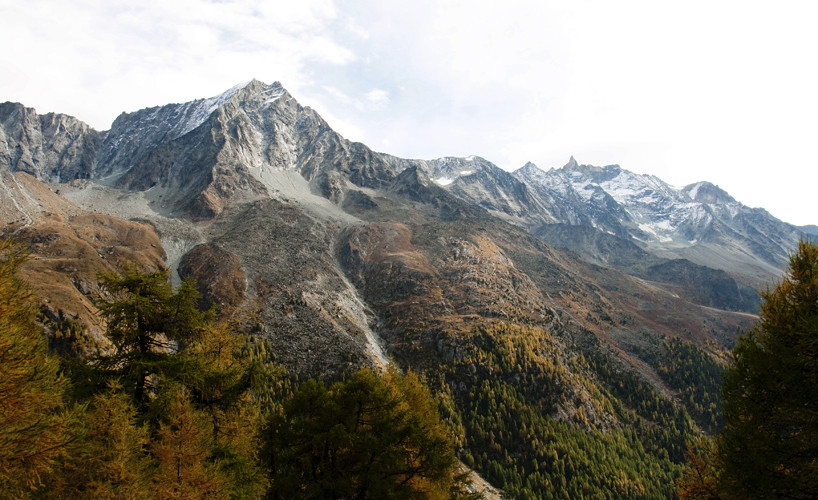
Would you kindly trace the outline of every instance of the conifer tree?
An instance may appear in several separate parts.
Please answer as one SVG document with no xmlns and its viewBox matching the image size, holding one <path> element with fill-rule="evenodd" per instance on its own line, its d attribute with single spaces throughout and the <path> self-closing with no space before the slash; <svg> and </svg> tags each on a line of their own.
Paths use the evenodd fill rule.
<svg viewBox="0 0 818 500">
<path fill-rule="evenodd" d="M 16 278 L 16 271 L 26 258 L 20 247 L 3 240 L 0 244 L 0 491 L 12 497 L 20 495 L 40 482 L 41 475 L 49 471 L 68 438 L 66 426 L 66 415 L 63 411 L 64 382 L 58 374 L 59 361 L 48 353 L 46 340 L 36 322 L 36 304 L 31 292 Z"/>
<path fill-rule="evenodd" d="M 267 480 L 258 459 L 261 413 L 250 392 L 264 383 L 265 373 L 245 353 L 246 337 L 236 334 L 226 323 L 214 324 L 214 312 L 198 310 L 198 293 L 192 280 L 186 280 L 174 292 L 167 271 L 161 270 L 147 273 L 130 267 L 122 274 L 101 275 L 102 285 L 108 296 L 99 305 L 108 324 L 107 335 L 114 345 L 113 352 L 99 354 L 89 379 L 99 382 L 112 376 L 121 378 L 124 389 L 136 406 L 139 421 L 148 423 L 153 436 L 151 448 L 160 464 L 160 473 L 168 477 L 169 439 L 176 439 L 198 455 L 199 464 L 193 468 L 208 469 L 218 480 L 218 493 L 243 498 L 259 497 L 266 490 Z M 209 483 L 194 484 L 192 468 L 188 468 L 188 479 L 181 479 L 163 496 L 209 490 Z M 187 414 L 186 422 L 172 420 Z M 188 454 L 186 460 L 192 460 L 194 455 Z"/>
<path fill-rule="evenodd" d="M 271 423 L 269 461 L 272 471 L 272 498 L 448 498 L 455 480 L 454 471 L 456 463 L 451 437 L 440 422 L 436 407 L 429 393 L 414 375 L 402 376 L 393 368 L 382 378 L 366 368 L 356 372 L 347 382 L 335 384 L 328 390 L 319 382 L 309 381 L 289 400 L 284 403 L 283 413 L 274 417 Z"/>
<path fill-rule="evenodd" d="M 175 293 L 166 270 L 158 270 L 147 274 L 134 267 L 129 267 L 121 274 L 112 273 L 100 275 L 102 289 L 107 293 L 106 298 L 98 302 L 98 306 L 107 324 L 106 336 L 111 340 L 115 348 L 113 354 L 101 354 L 96 361 L 96 368 L 104 374 L 106 379 L 112 375 L 120 377 L 126 389 L 131 392 L 137 404 L 141 407 L 147 405 L 152 387 L 152 377 L 172 374 L 180 376 L 188 366 L 173 355 L 201 334 L 212 323 L 213 311 L 202 312 L 197 308 L 198 294 L 194 282 L 186 279 Z"/>
<path fill-rule="evenodd" d="M 802 240 L 795 253 L 790 258 L 789 269 L 782 282 L 773 290 L 762 293 L 763 302 L 759 321 L 755 327 L 740 338 L 733 352 L 733 363 L 724 376 L 725 427 L 718 439 L 717 463 L 721 469 L 719 481 L 721 489 L 727 496 L 739 498 L 818 498 L 818 244 Z"/>
<path fill-rule="evenodd" d="M 68 447 L 60 468 L 52 476 L 44 489 L 49 497 L 111 499 L 125 498 L 129 499 L 146 498 L 151 495 L 151 476 L 153 472 L 153 460 L 146 451 L 150 439 L 147 427 L 137 422 L 137 413 L 130 400 L 121 390 L 117 381 L 110 383 L 108 390 L 95 396 L 84 421 L 86 429 L 82 439 Z"/>
<path fill-rule="evenodd" d="M 163 499 L 228 498 L 227 482 L 219 469 L 210 459 L 213 442 L 213 429 L 207 415 L 193 407 L 188 393 L 183 387 L 175 391 L 168 406 L 166 419 L 160 425 L 158 436 L 152 443 L 151 448 L 157 462 L 157 471 L 154 477 L 154 497 Z"/>
</svg>

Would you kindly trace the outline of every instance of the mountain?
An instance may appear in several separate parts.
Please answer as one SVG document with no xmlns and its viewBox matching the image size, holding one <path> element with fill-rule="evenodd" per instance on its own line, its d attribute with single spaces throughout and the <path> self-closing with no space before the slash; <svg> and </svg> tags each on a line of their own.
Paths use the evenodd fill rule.
<svg viewBox="0 0 818 500">
<path fill-rule="evenodd" d="M 51 113 L 39 116 L 33 108 L 25 108 L 22 104 L 5 102 L 0 105 L 0 169 L 26 172 L 42 180 L 59 182 L 65 180 L 89 177 L 101 142 L 102 135 L 83 122 L 67 115 Z"/>
<path fill-rule="evenodd" d="M 753 285 L 759 285 L 776 276 L 785 265 L 788 254 L 804 231 L 777 219 L 764 210 L 744 206 L 719 187 L 706 182 L 701 182 L 680 188 L 673 187 L 653 176 L 635 174 L 615 165 L 600 167 L 580 165 L 573 158 L 562 168 L 545 172 L 530 163 L 513 174 L 528 184 L 551 214 L 558 210 L 565 215 L 558 219 L 559 223 L 575 226 L 588 226 L 631 241 L 658 256 L 674 259 L 687 259 L 697 264 L 739 275 Z"/>
<path fill-rule="evenodd" d="M 762 210 L 745 208 L 716 186 L 701 183 L 676 190 L 654 177 L 633 174 L 616 166 L 590 167 L 572 161 L 561 169 L 544 172 L 531 163 L 512 174 L 479 157 L 426 160 L 396 158 L 342 138 L 312 109 L 302 106 L 280 85 L 252 80 L 215 97 L 121 114 L 108 131 L 98 132 L 72 117 L 39 114 L 17 103 L 0 105 L 0 205 L 7 222 L 2 235 L 30 244 L 33 258 L 71 288 L 56 314 L 93 327 L 93 268 L 116 270 L 129 262 L 143 268 L 170 267 L 179 277 L 195 276 L 205 305 L 215 305 L 222 318 L 270 344 L 273 357 L 293 373 L 332 380 L 362 364 L 379 366 L 391 362 L 423 373 L 456 437 L 462 459 L 512 497 L 538 497 L 555 488 L 561 497 L 579 496 L 586 488 L 619 497 L 670 496 L 688 438 L 719 425 L 713 377 L 739 332 L 753 325 L 757 286 L 774 278 L 799 231 Z M 59 258 L 89 248 L 95 251 L 80 267 Z M 42 287 L 40 293 L 46 309 L 57 291 Z M 45 221 L 59 220 L 59 232 L 43 226 Z M 615 479 L 605 467 L 616 464 Z"/>
</svg>

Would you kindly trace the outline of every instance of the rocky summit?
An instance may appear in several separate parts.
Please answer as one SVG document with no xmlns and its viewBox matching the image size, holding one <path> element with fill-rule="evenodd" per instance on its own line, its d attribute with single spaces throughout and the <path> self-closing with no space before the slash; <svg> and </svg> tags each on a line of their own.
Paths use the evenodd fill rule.
<svg viewBox="0 0 818 500">
<path fill-rule="evenodd" d="M 68 115 L 42 114 L 16 103 L 0 104 L 0 209 L 4 216 L 3 237 L 25 242 L 32 251 L 24 270 L 49 316 L 94 333 L 101 328 L 95 312 L 96 273 L 135 265 L 147 269 L 169 266 L 177 279 L 191 275 L 197 281 L 204 306 L 215 306 L 220 316 L 271 345 L 275 359 L 293 373 L 332 379 L 358 366 L 392 364 L 422 372 L 442 403 L 459 442 L 461 459 L 514 498 L 527 492 L 572 491 L 570 484 L 551 484 L 560 466 L 597 472 L 586 480 L 620 498 L 671 492 L 688 437 L 717 427 L 719 409 L 712 405 L 711 368 L 718 370 L 740 332 L 754 324 L 759 289 L 777 278 L 802 234 L 816 234 L 815 227 L 794 227 L 759 209 L 745 207 L 720 188 L 704 181 L 677 189 L 653 176 L 635 174 L 617 166 L 583 166 L 572 158 L 563 168 L 544 171 L 530 163 L 511 173 L 478 156 L 424 160 L 396 158 L 342 138 L 312 109 L 300 105 L 278 82 L 270 85 L 254 80 L 215 97 L 124 113 L 103 133 Z M 614 477 L 599 468 L 603 455 L 633 464 Z"/>
</svg>

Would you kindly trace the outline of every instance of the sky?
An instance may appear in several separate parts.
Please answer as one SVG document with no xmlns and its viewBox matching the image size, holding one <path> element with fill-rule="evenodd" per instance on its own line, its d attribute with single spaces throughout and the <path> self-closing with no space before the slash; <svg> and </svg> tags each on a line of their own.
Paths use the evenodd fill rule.
<svg viewBox="0 0 818 500">
<path fill-rule="evenodd" d="M 510 171 L 530 161 L 545 170 L 562 167 L 573 155 L 579 163 L 602 166 L 612 164 L 680 186 L 704 180 L 717 184 L 747 206 L 767 208 L 775 217 L 797 225 L 818 224 L 816 203 L 818 126 L 818 1 L 688 0 L 551 1 L 347 0 L 0 0 L 0 26 L 5 48 L 0 53 L 0 101 L 17 101 L 42 113 L 53 111 L 72 115 L 104 131 L 120 112 L 217 95 L 238 83 L 255 78 L 268 83 L 279 81 L 301 104 L 313 107 L 337 131 L 376 150 L 408 158 L 478 155 Z"/>
</svg>

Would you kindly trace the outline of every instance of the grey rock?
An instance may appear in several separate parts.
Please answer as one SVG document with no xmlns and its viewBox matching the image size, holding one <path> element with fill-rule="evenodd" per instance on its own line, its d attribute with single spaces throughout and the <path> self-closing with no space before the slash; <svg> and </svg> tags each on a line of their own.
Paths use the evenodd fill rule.
<svg viewBox="0 0 818 500">
<path fill-rule="evenodd" d="M 104 134 L 99 132 L 77 119 L 67 115 L 51 113 L 40 115 L 32 108 L 27 108 L 18 103 L 5 102 L 0 105 L 0 169 L 27 172 L 42 181 L 57 182 L 91 177 L 93 165 Z"/>
</svg>

